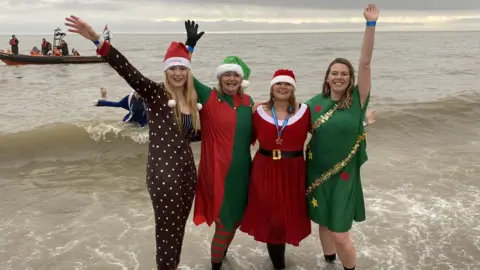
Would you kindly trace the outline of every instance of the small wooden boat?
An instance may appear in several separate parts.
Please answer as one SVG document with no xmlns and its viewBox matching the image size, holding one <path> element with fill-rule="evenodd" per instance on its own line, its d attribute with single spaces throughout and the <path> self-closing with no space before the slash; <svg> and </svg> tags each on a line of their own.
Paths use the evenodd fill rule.
<svg viewBox="0 0 480 270">
<path fill-rule="evenodd" d="M 69 55 L 65 56 L 45 55 L 34 55 L 20 54 L 16 55 L 0 50 L 0 60 L 7 65 L 34 65 L 57 64 L 84 64 L 103 63 L 107 61 L 98 55 L 90 56 L 79 56 Z M 54 31 L 53 47 L 57 47 L 66 35 L 61 29 L 57 27 Z M 111 42 L 111 34 L 106 25 L 103 34 L 104 38 L 110 42 Z"/>
<path fill-rule="evenodd" d="M 83 64 L 102 63 L 106 60 L 98 56 L 63 56 L 41 55 L 36 56 L 32 55 L 23 55 L 21 54 L 17 55 L 11 54 L 0 50 L 0 60 L 7 65 L 31 65 L 54 64 Z"/>
</svg>

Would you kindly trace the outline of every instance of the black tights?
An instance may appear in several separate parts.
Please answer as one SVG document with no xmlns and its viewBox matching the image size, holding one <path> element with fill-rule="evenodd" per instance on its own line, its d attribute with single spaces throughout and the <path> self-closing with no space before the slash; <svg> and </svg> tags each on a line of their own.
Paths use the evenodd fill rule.
<svg viewBox="0 0 480 270">
<path fill-rule="evenodd" d="M 273 265 L 276 270 L 285 269 L 285 251 L 286 245 L 284 244 L 267 244 L 267 249 L 271 260 Z"/>
</svg>

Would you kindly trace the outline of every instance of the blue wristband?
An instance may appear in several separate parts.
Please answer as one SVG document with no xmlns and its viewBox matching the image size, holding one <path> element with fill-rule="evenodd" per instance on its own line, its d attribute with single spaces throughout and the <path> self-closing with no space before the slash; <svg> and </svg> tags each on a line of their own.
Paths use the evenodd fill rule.
<svg viewBox="0 0 480 270">
<path fill-rule="evenodd" d="M 93 43 L 96 44 L 94 45 L 98 47 L 101 43 L 103 40 L 103 39 L 101 36 L 98 40 L 94 40 Z"/>
<path fill-rule="evenodd" d="M 376 21 L 367 21 L 366 24 L 366 26 L 376 26 Z"/>
<path fill-rule="evenodd" d="M 186 45 L 187 50 L 192 53 L 194 52 L 194 48 L 188 45 Z"/>
</svg>

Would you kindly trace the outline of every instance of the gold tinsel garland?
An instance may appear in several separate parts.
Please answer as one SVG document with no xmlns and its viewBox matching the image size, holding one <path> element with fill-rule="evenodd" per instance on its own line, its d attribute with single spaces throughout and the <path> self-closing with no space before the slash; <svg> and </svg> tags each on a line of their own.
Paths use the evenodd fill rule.
<svg viewBox="0 0 480 270">
<path fill-rule="evenodd" d="M 336 174 L 346 167 L 346 166 L 351 160 L 357 152 L 360 146 L 361 142 L 365 139 L 366 135 L 364 132 L 362 135 L 358 136 L 355 144 L 347 157 L 343 160 L 334 165 L 332 168 L 324 173 L 318 178 L 308 187 L 306 195 L 307 195 L 313 191 L 314 189 L 322 184 L 331 177 L 331 176 Z M 311 152 L 311 149 L 308 150 Z"/>
<path fill-rule="evenodd" d="M 331 109 L 319 117 L 313 124 L 311 128 L 312 134 L 315 129 L 316 129 L 331 118 L 333 114 L 338 108 L 339 106 L 337 102 Z"/>
</svg>

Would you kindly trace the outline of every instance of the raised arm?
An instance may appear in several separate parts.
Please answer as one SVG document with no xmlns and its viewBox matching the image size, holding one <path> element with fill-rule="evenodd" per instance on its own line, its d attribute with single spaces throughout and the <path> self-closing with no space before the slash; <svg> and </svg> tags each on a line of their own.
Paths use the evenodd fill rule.
<svg viewBox="0 0 480 270">
<path fill-rule="evenodd" d="M 129 96 L 127 95 L 118 102 L 114 102 L 105 100 L 98 100 L 94 101 L 94 105 L 96 106 L 103 107 L 117 107 L 122 108 L 126 110 L 129 110 L 128 103 L 128 98 Z"/>
<path fill-rule="evenodd" d="M 366 26 L 361 50 L 361 54 L 359 62 L 358 73 L 358 86 L 362 107 L 363 107 L 370 93 L 371 85 L 371 61 L 373 53 L 376 22 L 379 16 L 379 12 L 375 5 L 369 5 L 364 12 L 364 16 L 366 20 Z"/>
<path fill-rule="evenodd" d="M 194 49 L 198 41 L 204 35 L 204 31 L 198 33 L 198 24 L 193 21 L 188 20 L 184 22 L 187 36 L 187 39 L 185 43 L 189 52 L 190 59 L 192 59 Z M 197 93 L 198 98 L 201 104 L 205 104 L 210 96 L 211 88 L 204 84 L 194 77 L 194 87 Z"/>
<path fill-rule="evenodd" d="M 93 30 L 92 27 L 78 17 L 72 15 L 72 16 L 66 18 L 65 26 L 72 27 L 67 31 L 77 33 L 90 40 L 97 46 L 97 53 L 103 57 L 117 72 L 120 76 L 148 102 L 153 102 L 158 96 L 158 92 L 161 91 L 161 87 L 156 83 L 143 76 L 121 53 L 108 42 L 104 42 L 100 35 Z"/>
</svg>

